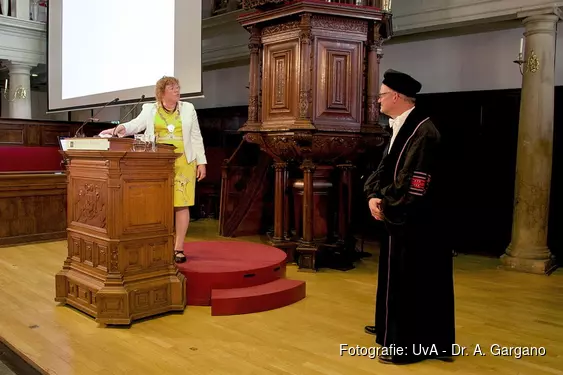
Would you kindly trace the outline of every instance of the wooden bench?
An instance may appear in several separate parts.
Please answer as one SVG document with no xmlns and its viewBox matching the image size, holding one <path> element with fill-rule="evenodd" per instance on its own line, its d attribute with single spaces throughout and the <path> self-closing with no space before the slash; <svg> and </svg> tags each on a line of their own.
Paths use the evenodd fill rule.
<svg viewBox="0 0 563 375">
<path fill-rule="evenodd" d="M 0 119 L 0 246 L 3 246 L 66 238 L 66 213 L 67 205 L 66 176 L 59 151 L 59 136 L 73 136 L 81 122 L 42 121 L 17 119 Z M 88 124 L 86 135 L 90 136 L 112 125 L 105 123 Z"/>
</svg>

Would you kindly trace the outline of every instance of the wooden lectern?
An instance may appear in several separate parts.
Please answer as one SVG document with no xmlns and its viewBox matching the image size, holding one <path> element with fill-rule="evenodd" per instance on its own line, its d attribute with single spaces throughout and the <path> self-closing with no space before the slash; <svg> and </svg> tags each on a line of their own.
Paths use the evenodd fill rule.
<svg viewBox="0 0 563 375">
<path fill-rule="evenodd" d="M 173 199 L 174 163 L 179 154 L 174 152 L 174 146 L 161 145 L 154 151 L 133 151 L 133 140 L 116 138 L 106 139 L 69 139 L 66 144 L 75 145 L 62 152 L 67 164 L 67 221 L 68 255 L 61 270 L 56 276 L 56 301 L 70 305 L 94 317 L 98 323 L 113 325 L 128 325 L 134 320 L 172 311 L 183 311 L 186 305 L 185 278 L 177 269 L 173 260 L 174 238 L 174 216 Z M 107 148 L 99 147 L 106 140 Z"/>
</svg>

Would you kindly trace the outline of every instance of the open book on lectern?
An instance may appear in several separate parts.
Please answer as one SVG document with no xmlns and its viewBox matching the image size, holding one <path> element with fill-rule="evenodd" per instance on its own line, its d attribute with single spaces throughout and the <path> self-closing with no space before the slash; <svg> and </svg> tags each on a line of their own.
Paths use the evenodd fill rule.
<svg viewBox="0 0 563 375">
<path fill-rule="evenodd" d="M 102 151 L 106 151 L 110 149 L 110 142 L 109 138 L 89 137 L 80 138 L 74 137 L 59 137 L 59 141 L 60 145 L 62 151 L 75 150 L 87 150 Z"/>
</svg>

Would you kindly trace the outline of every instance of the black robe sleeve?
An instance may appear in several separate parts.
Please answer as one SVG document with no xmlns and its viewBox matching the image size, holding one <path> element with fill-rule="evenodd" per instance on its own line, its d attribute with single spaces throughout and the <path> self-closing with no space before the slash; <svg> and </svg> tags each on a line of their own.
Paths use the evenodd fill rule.
<svg viewBox="0 0 563 375">
<path fill-rule="evenodd" d="M 381 188 L 380 183 L 381 176 L 383 172 L 384 164 L 385 163 L 381 162 L 378 167 L 376 171 L 371 174 L 366 181 L 364 185 L 364 193 L 366 196 L 368 201 L 373 198 L 381 198 L 380 192 Z"/>
<path fill-rule="evenodd" d="M 431 212 L 424 212 L 430 208 L 427 204 L 427 193 L 430 186 L 436 160 L 439 138 L 436 133 L 425 131 L 421 128 L 413 137 L 405 150 L 404 162 L 399 164 L 395 180 L 392 184 L 380 188 L 378 196 L 382 201 L 382 210 L 387 224 L 400 226 L 408 224 L 414 216 L 422 218 Z"/>
</svg>

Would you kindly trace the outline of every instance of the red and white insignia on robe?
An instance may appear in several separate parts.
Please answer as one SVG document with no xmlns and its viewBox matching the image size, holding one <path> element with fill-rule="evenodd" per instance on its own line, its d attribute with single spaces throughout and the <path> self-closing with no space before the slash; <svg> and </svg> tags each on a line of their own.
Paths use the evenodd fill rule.
<svg viewBox="0 0 563 375">
<path fill-rule="evenodd" d="M 430 181 L 430 175 L 426 173 L 418 171 L 414 171 L 413 175 L 410 182 L 409 193 L 414 195 L 423 196 L 426 192 L 428 188 Z"/>
</svg>

